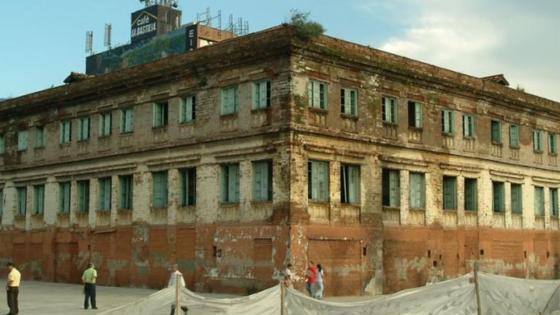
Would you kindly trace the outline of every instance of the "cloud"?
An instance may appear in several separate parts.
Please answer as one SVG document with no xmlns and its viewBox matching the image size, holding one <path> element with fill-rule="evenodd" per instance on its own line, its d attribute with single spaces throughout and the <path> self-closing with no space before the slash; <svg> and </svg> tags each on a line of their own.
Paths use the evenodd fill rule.
<svg viewBox="0 0 560 315">
<path fill-rule="evenodd" d="M 555 16 L 560 10 L 560 1 L 548 0 L 533 2 L 499 0 L 491 2 L 483 0 L 397 0 L 386 6 L 379 1 L 361 0 L 360 7 L 370 13 L 382 11 L 393 19 L 400 32 L 384 41 L 379 47 L 384 50 L 475 76 L 483 76 L 504 73 L 513 87 L 520 85 L 529 93 L 560 101 L 560 53 L 560 21 Z"/>
</svg>

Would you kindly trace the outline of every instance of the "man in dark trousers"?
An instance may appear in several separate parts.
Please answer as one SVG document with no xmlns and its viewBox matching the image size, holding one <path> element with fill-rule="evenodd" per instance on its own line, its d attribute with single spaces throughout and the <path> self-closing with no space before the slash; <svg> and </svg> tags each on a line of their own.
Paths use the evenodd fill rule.
<svg viewBox="0 0 560 315">
<path fill-rule="evenodd" d="M 95 285 L 97 276 L 97 272 L 94 267 L 93 263 L 88 264 L 88 269 L 85 270 L 82 276 L 82 281 L 84 284 L 84 292 L 85 296 L 84 305 L 84 309 L 89 309 L 89 302 L 91 302 L 92 309 L 97 309 L 96 304 L 96 287 Z"/>
<path fill-rule="evenodd" d="M 16 315 L 19 313 L 18 304 L 18 296 L 20 283 L 21 279 L 21 275 L 19 271 L 15 267 L 13 263 L 9 262 L 7 265 L 9 272 L 7 279 L 7 301 L 10 311 L 9 315 Z"/>
</svg>

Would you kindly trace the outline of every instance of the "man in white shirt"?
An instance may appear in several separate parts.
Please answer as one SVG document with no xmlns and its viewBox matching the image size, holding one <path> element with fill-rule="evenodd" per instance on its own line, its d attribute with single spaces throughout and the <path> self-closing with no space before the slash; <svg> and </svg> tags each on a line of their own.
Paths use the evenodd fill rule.
<svg viewBox="0 0 560 315">
<path fill-rule="evenodd" d="M 178 269 L 178 265 L 173 263 L 172 267 L 172 271 L 168 282 L 168 288 L 175 288 L 177 283 L 177 279 L 179 282 L 180 289 L 185 287 L 186 285 L 182 274 Z M 171 311 L 170 315 L 174 315 L 176 306 L 174 302 L 171 307 Z M 181 306 L 181 310 L 186 314 L 187 310 L 188 310 L 186 306 Z"/>
<path fill-rule="evenodd" d="M 15 267 L 13 263 L 9 262 L 7 265 L 9 272 L 7 279 L 7 301 L 10 311 L 9 315 L 16 315 L 19 313 L 18 304 L 18 296 L 20 283 L 21 279 L 21 275 L 19 271 Z"/>
</svg>

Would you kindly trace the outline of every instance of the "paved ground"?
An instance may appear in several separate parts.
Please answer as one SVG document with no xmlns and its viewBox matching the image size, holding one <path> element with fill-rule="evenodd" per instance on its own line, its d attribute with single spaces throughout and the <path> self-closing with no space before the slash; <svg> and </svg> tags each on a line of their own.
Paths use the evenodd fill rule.
<svg viewBox="0 0 560 315">
<path fill-rule="evenodd" d="M 83 310 L 83 302 L 82 285 L 41 282 L 25 281 L 20 289 L 19 299 L 20 305 L 20 314 L 25 315 L 52 314 L 64 315 L 87 314 L 96 314 L 101 312 L 136 300 L 156 292 L 154 290 L 144 289 L 118 288 L 97 286 L 97 304 L 98 310 Z M 0 314 L 7 314 L 9 311 L 6 302 L 5 294 L 0 296 Z"/>
</svg>

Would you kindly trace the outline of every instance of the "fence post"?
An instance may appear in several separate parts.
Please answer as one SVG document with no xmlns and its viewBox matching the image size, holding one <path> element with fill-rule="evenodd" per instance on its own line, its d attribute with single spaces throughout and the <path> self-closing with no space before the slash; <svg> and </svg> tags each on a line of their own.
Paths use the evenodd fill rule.
<svg viewBox="0 0 560 315">
<path fill-rule="evenodd" d="M 281 292 L 280 296 L 281 304 L 281 315 L 285 315 L 285 286 L 284 281 L 281 281 L 280 284 L 280 288 Z"/>
<path fill-rule="evenodd" d="M 476 261 L 474 263 L 474 274 L 475 290 L 477 306 L 477 313 L 478 315 L 482 315 L 481 304 L 480 300 L 479 281 L 478 277 L 479 263 L 480 262 Z"/>
<path fill-rule="evenodd" d="M 180 286 L 180 279 L 181 275 L 177 273 L 176 278 L 176 286 L 175 309 L 175 315 L 180 315 L 180 309 L 181 311 L 180 302 L 179 294 L 180 292 L 179 288 Z"/>
</svg>

